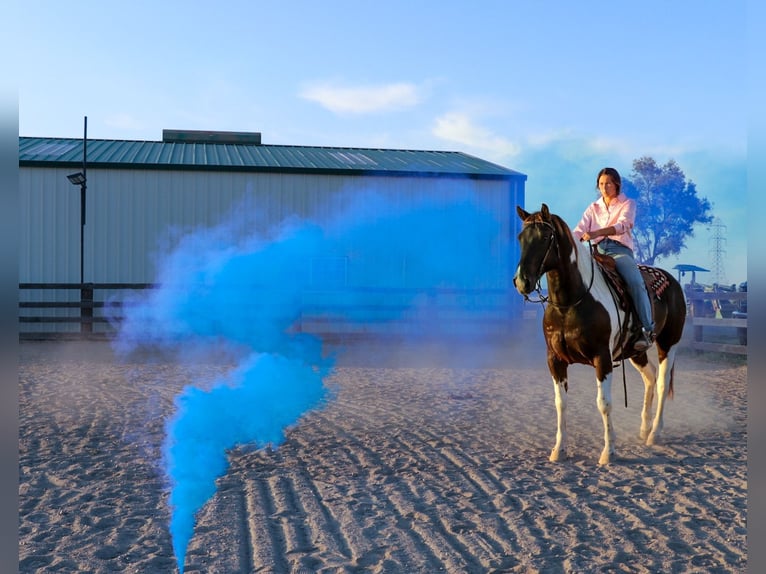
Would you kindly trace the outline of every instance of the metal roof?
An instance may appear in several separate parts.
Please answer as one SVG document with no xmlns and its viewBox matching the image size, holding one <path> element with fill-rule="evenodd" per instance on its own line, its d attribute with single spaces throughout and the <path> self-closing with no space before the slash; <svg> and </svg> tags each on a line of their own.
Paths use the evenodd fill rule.
<svg viewBox="0 0 766 574">
<path fill-rule="evenodd" d="M 709 272 L 710 270 L 691 264 L 678 264 L 673 267 L 673 269 L 684 272 L 690 271 L 701 272 Z"/>
<path fill-rule="evenodd" d="M 269 145 L 246 143 L 225 143 L 205 141 L 140 141 L 87 139 L 87 167 L 92 168 L 205 170 L 221 171 L 282 172 L 380 175 L 453 176 L 494 179 L 527 178 L 524 174 L 461 152 L 280 145 Z M 83 140 L 70 138 L 19 137 L 19 166 L 78 166 L 82 164 Z"/>
</svg>

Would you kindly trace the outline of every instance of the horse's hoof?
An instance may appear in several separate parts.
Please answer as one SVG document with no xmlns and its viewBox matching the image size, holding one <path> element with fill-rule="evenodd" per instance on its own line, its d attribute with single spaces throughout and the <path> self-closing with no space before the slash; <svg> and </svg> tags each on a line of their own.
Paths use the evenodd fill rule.
<svg viewBox="0 0 766 574">
<path fill-rule="evenodd" d="M 599 465 L 603 466 L 606 465 L 610 464 L 612 462 L 612 458 L 615 457 L 615 452 L 611 452 L 605 451 L 601 454 L 599 461 Z"/>
<path fill-rule="evenodd" d="M 660 438 L 659 436 L 654 434 L 655 433 L 651 433 L 646 440 L 646 445 L 648 446 L 652 446 L 656 445 L 660 443 Z"/>
<path fill-rule="evenodd" d="M 560 462 L 566 459 L 566 455 L 564 451 L 554 449 L 551 453 L 550 458 L 549 457 L 550 462 Z"/>
</svg>

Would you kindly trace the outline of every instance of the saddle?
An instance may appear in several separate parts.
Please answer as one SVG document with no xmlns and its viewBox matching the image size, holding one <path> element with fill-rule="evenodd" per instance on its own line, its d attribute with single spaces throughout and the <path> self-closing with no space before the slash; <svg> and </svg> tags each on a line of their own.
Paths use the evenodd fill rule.
<svg viewBox="0 0 766 574">
<path fill-rule="evenodd" d="M 592 252 L 594 258 L 598 266 L 615 294 L 621 308 L 626 312 L 634 311 L 633 304 L 623 279 L 616 270 L 616 263 L 612 257 L 600 253 L 594 248 Z M 654 300 L 659 300 L 661 296 L 670 283 L 665 274 L 657 268 L 641 264 L 637 264 L 646 285 L 648 293 L 653 296 Z"/>
<path fill-rule="evenodd" d="M 595 262 L 605 278 L 618 304 L 626 314 L 630 314 L 637 318 L 637 313 L 626 287 L 626 283 L 616 270 L 616 264 L 613 258 L 607 255 L 602 255 L 594 248 L 592 252 Z M 653 299 L 658 301 L 670 283 L 666 275 L 658 269 L 647 265 L 639 264 L 638 266 L 650 296 L 650 302 L 653 309 Z M 629 348 L 631 353 L 633 342 L 640 332 L 638 321 L 634 321 L 632 332 L 628 332 L 627 321 L 622 330 L 622 343 L 619 349 L 615 349 L 613 356 L 613 361 L 618 361 L 626 357 L 625 350 Z"/>
</svg>

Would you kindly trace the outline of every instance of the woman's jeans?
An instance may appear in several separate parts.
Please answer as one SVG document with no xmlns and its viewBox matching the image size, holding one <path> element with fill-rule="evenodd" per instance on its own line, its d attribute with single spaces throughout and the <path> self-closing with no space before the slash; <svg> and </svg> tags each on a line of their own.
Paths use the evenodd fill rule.
<svg viewBox="0 0 766 574">
<path fill-rule="evenodd" d="M 653 332 L 652 310 L 651 305 L 644 281 L 635 261 L 632 250 L 621 243 L 611 239 L 607 238 L 597 243 L 597 248 L 600 253 L 612 257 L 615 261 L 617 270 L 626 283 L 627 288 L 636 308 L 639 319 L 644 329 Z"/>
</svg>

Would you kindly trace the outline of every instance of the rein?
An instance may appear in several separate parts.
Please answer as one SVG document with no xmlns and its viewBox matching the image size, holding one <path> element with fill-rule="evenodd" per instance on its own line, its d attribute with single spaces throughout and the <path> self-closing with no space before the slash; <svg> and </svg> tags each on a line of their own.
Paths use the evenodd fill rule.
<svg viewBox="0 0 766 574">
<path fill-rule="evenodd" d="M 618 331 L 620 334 L 620 345 L 623 346 L 625 342 L 622 342 L 623 328 L 620 318 L 619 307 L 619 303 L 616 295 L 613 289 L 609 288 L 609 291 L 615 307 L 618 325 Z M 624 405 L 626 409 L 628 406 L 627 387 L 625 369 L 624 354 L 623 352 L 623 357 L 620 361 L 622 369 L 622 374 L 624 394 Z M 593 268 L 593 261 L 595 257 L 593 253 L 593 246 L 589 244 L 589 249 L 591 252 L 591 264 Z M 593 280 L 593 274 L 591 277 L 591 285 Z"/>
<path fill-rule="evenodd" d="M 622 340 L 623 333 L 623 329 L 621 319 L 620 321 L 619 304 L 615 293 L 610 287 L 609 291 L 611 295 L 615 307 L 618 324 L 618 331 L 620 334 L 620 340 Z M 627 388 L 624 357 L 624 353 L 622 353 L 623 358 L 620 361 L 622 369 L 622 373 L 624 393 L 624 405 L 626 409 L 628 407 Z M 624 346 L 625 342 L 620 342 L 621 346 Z"/>
<path fill-rule="evenodd" d="M 541 280 L 543 275 L 542 270 L 544 264 L 553 246 L 558 243 L 555 227 L 551 223 L 544 221 L 532 221 L 530 225 L 543 225 L 549 227 L 552 231 L 550 242 L 544 256 L 541 261 L 538 271 L 538 278 L 536 286 L 534 290 L 538 295 L 538 300 L 532 300 L 525 293 L 524 298 L 527 302 L 536 303 L 541 303 L 543 306 L 547 303 L 558 309 L 564 309 L 574 307 L 578 305 L 583 301 L 585 297 L 590 291 L 593 285 L 595 274 L 595 267 L 593 257 L 591 254 L 591 273 L 589 285 L 585 291 L 575 303 L 566 305 L 562 305 L 551 301 L 549 296 L 542 295 Z"/>
<path fill-rule="evenodd" d="M 534 290 L 538 295 L 538 300 L 532 300 L 525 293 L 524 298 L 527 302 L 536 303 L 540 303 L 544 310 L 546 302 L 557 309 L 571 308 L 580 304 L 591 290 L 594 282 L 595 274 L 595 265 L 594 261 L 595 257 L 592 252 L 593 247 L 589 241 L 589 245 L 591 269 L 590 281 L 588 287 L 576 302 L 568 305 L 562 305 L 551 301 L 549 296 L 544 296 L 542 293 L 541 283 L 543 266 L 554 244 L 558 242 L 556 234 L 556 228 L 550 223 L 546 221 L 533 221 L 528 225 L 543 225 L 549 227 L 552 231 L 550 242 L 544 256 L 541 261 L 538 271 L 538 278 L 536 286 Z M 628 407 L 627 388 L 624 359 L 620 361 L 622 368 L 624 395 L 624 403 L 626 409 Z M 622 335 L 622 328 L 619 311 L 619 306 L 614 293 L 609 289 L 611 295 L 617 311 L 618 331 Z"/>
</svg>

